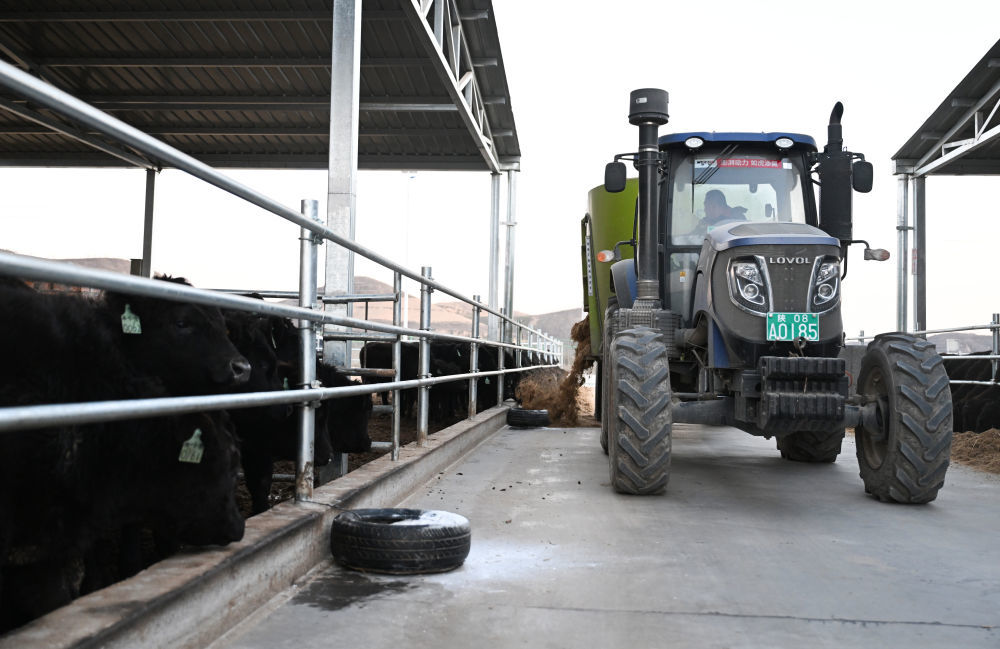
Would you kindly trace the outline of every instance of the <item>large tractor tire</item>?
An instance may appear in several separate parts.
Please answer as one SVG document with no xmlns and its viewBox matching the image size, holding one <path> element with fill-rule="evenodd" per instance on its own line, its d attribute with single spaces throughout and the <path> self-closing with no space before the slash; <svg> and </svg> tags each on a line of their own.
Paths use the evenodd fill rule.
<svg viewBox="0 0 1000 649">
<path fill-rule="evenodd" d="M 643 495 L 658 493 L 666 489 L 670 471 L 672 414 L 667 348 L 661 335 L 655 330 L 643 326 L 620 332 L 615 336 L 610 348 L 610 392 L 614 393 L 613 400 L 614 410 L 609 412 L 608 433 L 610 475 L 613 488 L 620 493 Z"/>
<path fill-rule="evenodd" d="M 865 418 L 856 429 L 857 454 L 861 476 L 867 492 L 882 501 L 905 503 L 926 503 L 934 500 L 943 484 L 949 463 L 952 437 L 952 406 L 949 380 L 940 357 L 932 344 L 907 334 L 895 333 L 878 336 L 870 343 L 862 361 L 857 392 L 876 404 L 875 416 Z"/>
<path fill-rule="evenodd" d="M 611 332 L 612 328 L 610 324 L 612 315 L 618 308 L 617 296 L 609 298 L 603 323 L 602 340 L 602 360 L 600 364 L 601 371 L 599 377 L 601 383 L 598 393 L 601 401 L 600 414 L 601 429 L 600 436 L 600 443 L 604 453 L 608 455 L 609 419 L 614 409 L 614 390 L 610 388 L 611 362 L 610 350 L 612 342 Z"/>
<path fill-rule="evenodd" d="M 776 438 L 777 447 L 781 454 L 782 458 L 792 461 L 814 463 L 830 463 L 835 462 L 841 451 L 842 443 L 846 432 L 842 429 L 834 432 L 800 432 Z"/>
</svg>

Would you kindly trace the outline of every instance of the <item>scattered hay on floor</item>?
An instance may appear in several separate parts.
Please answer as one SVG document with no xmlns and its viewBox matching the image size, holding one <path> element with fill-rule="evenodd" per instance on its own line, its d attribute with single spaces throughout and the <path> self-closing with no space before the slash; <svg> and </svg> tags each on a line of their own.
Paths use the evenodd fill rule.
<svg viewBox="0 0 1000 649">
<path fill-rule="evenodd" d="M 954 432 L 951 453 L 952 460 L 979 470 L 997 474 L 1000 474 L 1000 429 L 991 429 L 981 433 L 967 432 Z"/>
<path fill-rule="evenodd" d="M 541 370 L 529 372 L 520 382 L 516 395 L 524 409 L 546 409 L 554 426 L 571 427 L 578 426 L 581 412 L 579 394 L 584 381 L 584 373 L 592 366 L 590 339 L 589 320 L 585 319 L 572 326 L 571 337 L 577 344 L 573 366 L 568 374 L 561 370 Z"/>
</svg>

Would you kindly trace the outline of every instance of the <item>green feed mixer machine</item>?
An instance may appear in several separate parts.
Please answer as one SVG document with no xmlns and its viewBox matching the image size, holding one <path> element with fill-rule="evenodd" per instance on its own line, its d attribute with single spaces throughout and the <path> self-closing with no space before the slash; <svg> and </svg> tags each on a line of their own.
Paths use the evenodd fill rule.
<svg viewBox="0 0 1000 649">
<path fill-rule="evenodd" d="M 889 255 L 852 238 L 852 195 L 871 190 L 873 171 L 862 155 L 844 150 L 841 131 L 842 104 L 836 103 L 828 128 L 828 142 L 821 152 L 811 137 L 792 133 L 694 132 L 659 136 L 658 129 L 668 121 L 666 91 L 644 88 L 631 93 L 629 121 L 639 128 L 639 152 L 616 155 L 605 171 L 605 183 L 589 192 L 589 210 L 582 223 L 585 308 L 589 313 L 592 352 L 597 363 L 597 408 L 601 421 L 601 443 L 609 457 L 612 486 L 621 493 L 650 494 L 665 490 L 670 476 L 673 423 L 733 426 L 754 435 L 775 439 L 780 456 L 797 462 L 834 462 L 839 455 L 846 428 L 854 428 L 861 475 L 866 491 L 884 502 L 923 503 L 933 500 L 942 486 L 951 453 L 952 410 L 948 378 L 933 344 L 899 332 L 877 336 L 864 351 L 858 376 L 850 377 L 840 353 L 845 343 L 840 307 L 850 245 L 864 244 L 864 259 L 885 260 Z M 633 162 L 639 177 L 627 180 L 624 159 Z"/>
</svg>

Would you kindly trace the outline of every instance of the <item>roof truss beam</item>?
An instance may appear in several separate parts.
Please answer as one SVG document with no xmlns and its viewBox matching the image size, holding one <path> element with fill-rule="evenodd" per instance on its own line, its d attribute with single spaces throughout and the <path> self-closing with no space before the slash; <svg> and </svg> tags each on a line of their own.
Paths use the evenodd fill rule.
<svg viewBox="0 0 1000 649">
<path fill-rule="evenodd" d="M 453 0 L 399 0 L 404 12 L 411 18 L 416 38 L 426 51 L 435 70 L 444 83 L 452 100 L 484 160 L 493 173 L 499 173 L 500 168 L 482 94 L 462 28 L 462 19 Z"/>
<path fill-rule="evenodd" d="M 283 137 L 329 137 L 329 127 L 284 127 L 280 126 L 236 127 L 207 127 L 167 125 L 161 126 L 152 125 L 139 128 L 146 134 L 161 136 L 224 136 Z M 389 137 L 394 138 L 417 137 L 448 137 L 463 136 L 468 132 L 464 129 L 438 128 L 360 128 L 359 135 L 363 137 Z M 47 135 L 65 135 L 61 132 L 40 123 L 36 125 L 29 124 L 8 126 L 0 126 L 0 134 L 32 136 Z M 0 99 L 0 108 L 6 108 L 7 103 Z M 96 131 L 87 131 L 86 134 L 96 135 Z M 513 131 L 506 131 L 507 136 Z"/>
<path fill-rule="evenodd" d="M 332 64 L 328 55 L 323 56 L 287 58 L 181 57 L 143 57 L 131 58 L 109 57 L 48 57 L 35 60 L 33 67 L 60 68 L 76 68 L 80 67 L 93 68 L 314 68 L 329 69 Z M 410 58 L 377 58 L 370 57 L 361 59 L 361 68 L 414 67 L 425 67 L 431 64 L 426 59 Z M 497 58 L 484 57 L 472 59 L 472 67 L 496 67 L 499 63 Z M 0 43 L 0 50 L 17 61 L 18 65 L 27 70 L 32 64 L 28 63 Z"/>
<path fill-rule="evenodd" d="M 77 128 L 44 115 L 28 108 L 24 105 L 16 103 L 0 98 L 0 108 L 8 111 L 30 121 L 45 127 L 47 131 L 54 132 L 81 142 L 130 164 L 141 168 L 150 169 L 158 168 L 154 164 L 145 158 L 112 144 L 93 134 L 84 132 Z"/>
<path fill-rule="evenodd" d="M 915 175 L 922 175 L 933 169 L 941 168 L 940 160 L 946 157 L 950 160 L 954 160 L 955 156 L 945 152 L 950 148 L 954 149 L 953 153 L 960 151 L 968 152 L 975 149 L 966 149 L 970 142 L 974 143 L 985 135 L 985 127 L 989 120 L 982 121 L 981 111 L 989 102 L 1000 99 L 1000 81 L 991 87 L 980 99 L 973 102 L 968 111 L 962 115 L 946 133 L 938 139 L 934 146 L 915 163 Z M 972 121 L 975 136 L 970 140 L 964 140 L 957 143 L 950 141 L 959 131 L 968 125 Z M 932 165 L 926 164 L 936 156 L 941 156 Z M 995 105 L 990 114 L 990 120 L 994 116 L 997 110 Z"/>
<path fill-rule="evenodd" d="M 311 10 L 291 11 L 208 11 L 187 10 L 183 11 L 66 11 L 0 12 L 0 22 L 68 23 L 89 22 L 114 23 L 158 22 L 296 22 L 312 20 L 317 21 L 332 21 L 332 12 Z M 366 18 L 385 20 L 407 20 L 409 16 L 405 11 L 383 10 L 373 10 L 364 12 Z M 458 13 L 460 19 L 464 21 L 484 20 L 490 16 L 487 10 L 470 10 Z"/>
<path fill-rule="evenodd" d="M 975 138 L 961 142 L 961 143 L 950 151 L 939 158 L 925 165 L 918 167 L 913 174 L 915 176 L 922 176 L 943 168 L 947 165 L 960 159 L 966 155 L 980 148 L 990 142 L 1000 138 L 1000 125 L 979 134 Z"/>
<path fill-rule="evenodd" d="M 269 111 L 329 111 L 330 97 L 322 96 L 280 97 L 274 96 L 220 96 L 216 97 L 196 96 L 171 96 L 129 95 L 123 96 L 93 95 L 82 98 L 88 103 L 105 111 L 141 110 L 146 111 L 193 110 L 237 111 L 246 110 Z M 360 104 L 362 110 L 377 112 L 452 112 L 460 109 L 447 98 L 433 97 L 412 97 L 404 99 L 382 98 L 362 98 Z M 503 103 L 502 98 L 497 98 L 497 103 Z"/>
</svg>

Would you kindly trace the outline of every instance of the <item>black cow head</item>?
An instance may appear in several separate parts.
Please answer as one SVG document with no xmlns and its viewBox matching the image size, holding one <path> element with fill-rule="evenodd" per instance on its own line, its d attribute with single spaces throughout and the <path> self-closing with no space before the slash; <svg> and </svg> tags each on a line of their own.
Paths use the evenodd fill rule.
<svg viewBox="0 0 1000 649">
<path fill-rule="evenodd" d="M 224 311 L 224 315 L 229 337 L 237 349 L 249 362 L 252 368 L 249 380 L 238 388 L 242 392 L 260 392 L 281 390 L 286 386 L 287 373 L 281 371 L 272 335 L 271 318 L 246 312 Z M 267 418 L 281 422 L 291 416 L 291 406 L 284 404 L 267 408 Z"/>
<path fill-rule="evenodd" d="M 218 308 L 146 297 L 109 292 L 105 296 L 105 302 L 110 311 L 109 318 L 121 318 L 122 340 L 130 360 L 142 370 L 160 377 L 171 394 L 200 394 L 227 391 L 246 382 L 251 376 L 251 365 L 236 349 L 228 338 L 224 319 Z M 182 278 L 160 277 L 161 280 L 189 284 Z"/>
</svg>

